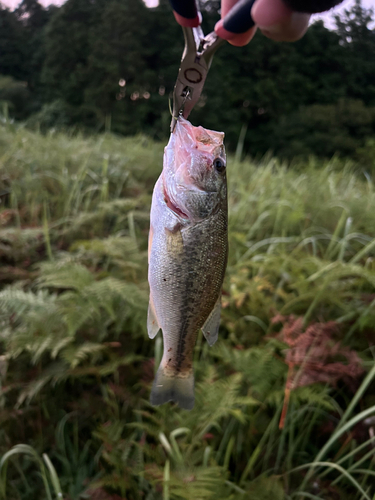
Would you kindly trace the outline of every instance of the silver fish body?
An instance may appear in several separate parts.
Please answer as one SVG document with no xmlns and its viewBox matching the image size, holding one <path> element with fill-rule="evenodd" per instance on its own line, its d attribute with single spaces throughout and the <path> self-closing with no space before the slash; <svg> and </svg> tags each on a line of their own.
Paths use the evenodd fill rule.
<svg viewBox="0 0 375 500">
<path fill-rule="evenodd" d="M 180 118 L 165 150 L 162 174 L 155 185 L 152 202 L 149 242 L 149 270 L 150 300 L 148 316 L 148 333 L 152 339 L 161 327 L 163 333 L 164 351 L 160 366 L 156 375 L 151 394 L 151 403 L 157 405 L 174 400 L 181 408 L 190 409 L 194 406 L 193 352 L 198 332 L 202 330 L 210 345 L 216 342 L 220 318 L 220 299 L 228 252 L 227 221 L 228 220 L 225 164 L 226 160 L 223 142 L 224 134 L 193 126 L 186 120 Z"/>
</svg>

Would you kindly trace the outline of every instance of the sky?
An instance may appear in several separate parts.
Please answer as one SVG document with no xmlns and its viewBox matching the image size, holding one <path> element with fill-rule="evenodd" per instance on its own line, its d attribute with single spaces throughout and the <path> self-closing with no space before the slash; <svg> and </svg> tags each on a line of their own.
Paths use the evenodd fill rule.
<svg viewBox="0 0 375 500">
<path fill-rule="evenodd" d="M 340 14 L 344 10 L 351 7 L 354 3 L 354 0 L 345 0 L 342 4 L 337 7 L 333 9 L 328 13 L 325 13 L 321 15 L 316 15 L 312 17 L 312 21 L 318 18 L 323 20 L 327 28 L 334 28 L 334 15 Z M 11 8 L 15 8 L 20 2 L 20 0 L 0 0 L 0 4 L 1 3 Z M 52 4 L 61 5 L 65 0 L 39 0 L 40 3 L 45 6 Z M 375 0 L 362 0 L 362 5 L 366 8 L 375 7 Z M 147 5 L 154 6 L 158 4 L 158 0 L 145 0 Z"/>
<path fill-rule="evenodd" d="M 328 13 L 324 13 L 319 15 L 312 16 L 312 22 L 315 19 L 323 19 L 324 23 L 327 28 L 335 28 L 334 20 L 334 16 L 339 14 L 345 10 L 350 9 L 355 2 L 355 0 L 345 0 L 338 6 L 334 8 L 330 11 Z M 375 0 L 362 0 L 362 6 L 365 8 L 373 8 L 375 11 Z"/>
</svg>

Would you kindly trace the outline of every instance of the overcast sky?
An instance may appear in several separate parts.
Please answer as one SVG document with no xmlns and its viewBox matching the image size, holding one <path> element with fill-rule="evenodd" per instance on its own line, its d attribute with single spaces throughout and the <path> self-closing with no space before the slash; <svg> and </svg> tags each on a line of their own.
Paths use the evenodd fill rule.
<svg viewBox="0 0 375 500">
<path fill-rule="evenodd" d="M 345 0 L 341 5 L 333 9 L 328 13 L 321 15 L 317 16 L 313 16 L 313 20 L 318 17 L 324 20 L 326 27 L 334 27 L 333 16 L 350 7 L 354 4 L 354 0 Z M 0 0 L 0 4 L 1 3 L 10 7 L 10 8 L 14 8 L 20 3 L 19 0 Z M 52 4 L 61 5 L 65 0 L 39 0 L 40 3 L 45 6 Z M 362 5 L 367 8 L 371 7 L 375 8 L 375 0 L 362 0 Z M 158 3 L 158 0 L 145 0 L 148 5 L 154 5 Z"/>
</svg>

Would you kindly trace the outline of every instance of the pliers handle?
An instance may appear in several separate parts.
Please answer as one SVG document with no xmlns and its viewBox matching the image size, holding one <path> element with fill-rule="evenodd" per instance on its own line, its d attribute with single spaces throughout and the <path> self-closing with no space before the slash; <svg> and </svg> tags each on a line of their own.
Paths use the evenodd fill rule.
<svg viewBox="0 0 375 500">
<path fill-rule="evenodd" d="M 210 65 L 214 54 L 217 49 L 225 41 L 212 32 L 205 37 L 203 31 L 200 26 L 201 16 L 194 0 L 170 0 L 173 10 L 176 19 L 182 27 L 185 40 L 185 46 L 178 75 L 173 94 L 173 108 L 171 126 L 171 132 L 174 131 L 177 120 L 181 114 L 186 119 L 201 95 Z M 243 33 L 255 25 L 251 15 L 251 8 L 255 0 L 239 0 L 236 4 L 224 18 L 224 28 L 233 33 Z"/>
<path fill-rule="evenodd" d="M 171 126 L 171 132 L 173 132 L 179 116 L 182 114 L 186 119 L 200 97 L 214 53 L 220 45 L 224 43 L 224 40 L 219 38 L 214 32 L 205 37 L 200 26 L 192 28 L 186 27 L 182 27 L 185 40 L 185 46 L 178 75 L 174 89 L 173 96 L 173 106 Z"/>
</svg>

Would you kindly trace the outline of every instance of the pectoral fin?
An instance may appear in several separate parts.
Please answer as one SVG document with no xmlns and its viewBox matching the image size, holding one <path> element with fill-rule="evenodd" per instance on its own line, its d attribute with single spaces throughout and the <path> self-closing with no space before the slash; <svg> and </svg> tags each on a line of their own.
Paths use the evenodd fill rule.
<svg viewBox="0 0 375 500">
<path fill-rule="evenodd" d="M 149 338 L 153 339 L 159 331 L 160 327 L 157 320 L 151 296 L 150 297 L 149 305 L 148 309 L 147 326 Z"/>
<path fill-rule="evenodd" d="M 166 234 L 167 242 L 167 249 L 169 253 L 174 254 L 175 258 L 183 252 L 183 240 L 181 232 L 181 225 L 178 221 L 172 228 L 165 228 Z"/>
<path fill-rule="evenodd" d="M 211 347 L 216 341 L 218 337 L 218 333 L 220 321 L 221 309 L 221 295 L 220 295 L 212 311 L 203 326 L 202 331 L 206 339 Z"/>
</svg>

